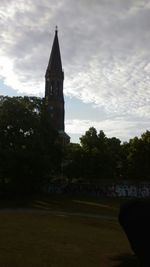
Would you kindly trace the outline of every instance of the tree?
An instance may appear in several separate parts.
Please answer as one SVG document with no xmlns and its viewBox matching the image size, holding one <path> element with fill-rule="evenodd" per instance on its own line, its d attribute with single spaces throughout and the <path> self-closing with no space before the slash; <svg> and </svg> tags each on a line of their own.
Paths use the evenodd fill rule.
<svg viewBox="0 0 150 267">
<path fill-rule="evenodd" d="M 121 175 L 122 177 L 122 169 L 121 146 L 121 142 L 118 138 L 114 137 L 110 138 L 107 138 L 108 154 L 109 160 L 108 167 L 110 174 L 110 175 L 113 179 L 120 178 Z"/>
<path fill-rule="evenodd" d="M 113 179 L 114 178 L 118 175 L 118 167 L 120 163 L 120 140 L 114 137 L 109 139 L 102 130 L 98 133 L 94 127 L 92 127 L 80 138 L 81 144 L 81 146 L 84 152 L 84 155 L 83 160 L 85 168 L 85 172 L 84 172 L 87 177 L 91 179 L 97 179 L 101 178 L 102 179 L 109 178 Z"/>
<path fill-rule="evenodd" d="M 64 159 L 66 163 L 64 167 L 64 174 L 71 180 L 73 178 L 78 178 L 76 179 L 83 178 L 84 174 L 83 173 L 83 151 L 80 145 L 75 143 L 69 143 L 71 144 L 67 144 L 64 149 Z"/>
<path fill-rule="evenodd" d="M 96 129 L 94 127 L 90 127 L 88 131 L 85 132 L 85 135 L 82 135 L 80 139 L 81 145 L 84 150 L 88 152 L 92 151 L 93 148 L 97 147 L 98 143 L 98 138 Z"/>
<path fill-rule="evenodd" d="M 0 99 L 0 175 L 3 186 L 7 181 L 7 186 L 12 190 L 29 192 L 38 189 L 46 178 L 50 176 L 54 172 L 60 168 L 60 149 L 56 142 L 57 134 L 51 127 L 50 122 L 45 112 L 44 104 L 42 99 L 34 97 L 5 97 L 1 96 Z"/>
<path fill-rule="evenodd" d="M 145 180 L 149 180 L 150 178 L 150 163 L 149 165 L 150 159 L 150 131 L 146 131 L 146 132 L 142 134 L 140 138 L 136 137 L 135 137 L 129 141 L 129 146 L 127 158 L 128 162 L 128 175 L 129 179 Z"/>
</svg>

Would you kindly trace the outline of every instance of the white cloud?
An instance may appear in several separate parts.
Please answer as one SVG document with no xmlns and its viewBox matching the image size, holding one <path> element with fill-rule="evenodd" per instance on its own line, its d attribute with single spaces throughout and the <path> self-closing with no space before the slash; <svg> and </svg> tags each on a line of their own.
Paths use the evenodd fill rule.
<svg viewBox="0 0 150 267">
<path fill-rule="evenodd" d="M 137 126 L 143 130 L 143 126 L 142 121 L 149 119 L 150 109 L 150 30 L 150 22 L 149 17 L 150 5 L 149 0 L 92 0 L 81 0 L 77 1 L 73 0 L 63 0 L 59 1 L 49 0 L 10 0 L 1 0 L 0 15 L 0 25 L 1 31 L 0 40 L 1 44 L 0 49 L 0 76 L 5 84 L 22 93 L 39 95 L 43 96 L 44 92 L 44 77 L 51 47 L 54 35 L 54 28 L 57 23 L 59 27 L 59 36 L 62 55 L 62 60 L 65 73 L 65 94 L 68 96 L 74 96 L 86 103 L 91 103 L 96 106 L 102 108 L 106 113 L 104 127 L 106 127 L 108 117 L 122 116 L 127 119 L 122 121 L 122 128 L 130 127 L 130 117 L 132 118 L 132 122 L 136 130 L 137 121 L 134 119 L 138 117 L 142 124 Z M 126 129 L 124 136 L 129 134 Z M 108 127 L 111 125 L 109 120 Z"/>
<path fill-rule="evenodd" d="M 146 58 L 142 58 L 142 62 L 139 62 L 140 59 L 134 55 L 132 55 L 129 60 L 128 56 L 122 63 L 116 58 L 112 59 L 112 61 L 106 63 L 103 60 L 98 63 L 98 59 L 91 61 L 87 69 L 83 70 L 83 72 L 79 72 L 75 78 L 72 76 L 66 85 L 66 93 L 73 96 L 80 97 L 83 101 L 88 102 L 93 102 L 97 105 L 102 106 L 110 113 L 114 112 L 118 114 L 122 113 L 123 114 L 127 113 L 132 114 L 139 114 L 140 116 L 140 110 L 146 111 L 141 113 L 141 115 L 149 117 L 149 110 L 147 107 L 150 103 L 150 77 L 144 69 L 144 67 L 147 63 L 148 60 Z"/>
<path fill-rule="evenodd" d="M 53 1 L 50 3 L 46 0 L 42 1 L 42 5 L 40 0 L 33 1 L 31 0 L 23 1 L 25 0 L 16 1 L 12 0 L 8 3 L 7 1 L 2 1 L 0 12 L 0 20 L 1 34 L 0 39 L 1 43 L 0 54 L 0 58 L 2 59 L 0 63 L 0 76 L 4 81 L 6 85 L 11 87 L 20 92 L 28 94 L 33 94 L 40 95 L 44 94 L 44 76 L 47 62 L 50 51 L 50 47 L 45 48 L 47 42 L 50 37 L 50 28 L 49 24 L 53 17 L 57 11 L 61 6 L 61 2 L 57 3 Z M 48 54 L 44 53 L 46 49 L 47 53 Z"/>
<path fill-rule="evenodd" d="M 136 137 L 134 136 L 139 136 L 148 129 L 149 125 L 149 121 L 144 121 L 141 123 L 140 121 L 140 126 L 141 124 L 143 126 L 139 128 L 139 121 L 138 120 L 132 121 L 130 119 L 121 117 L 116 118 L 112 119 L 108 119 L 101 121 L 81 120 L 77 119 L 71 120 L 67 120 L 66 123 L 66 131 L 70 134 L 82 135 L 91 127 L 95 127 L 99 133 L 100 130 L 103 130 L 107 137 L 114 137 L 118 138 L 122 141 L 127 141 L 131 138 Z"/>
</svg>

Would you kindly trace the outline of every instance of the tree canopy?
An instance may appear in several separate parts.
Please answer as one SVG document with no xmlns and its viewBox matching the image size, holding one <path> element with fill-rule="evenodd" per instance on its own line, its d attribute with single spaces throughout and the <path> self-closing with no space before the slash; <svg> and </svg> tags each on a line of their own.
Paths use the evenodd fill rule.
<svg viewBox="0 0 150 267">
<path fill-rule="evenodd" d="M 1 96 L 0 99 L 0 175 L 3 186 L 9 186 L 11 189 L 23 191 L 29 191 L 36 190 L 45 180 L 49 176 L 60 168 L 60 155 L 61 157 L 60 149 L 56 141 L 57 137 L 57 133 L 51 128 L 50 122 L 44 110 L 44 104 L 42 99 L 34 97 L 5 97 Z"/>
<path fill-rule="evenodd" d="M 120 140 L 116 137 L 108 138 L 102 130 L 98 131 L 93 127 L 92 127 L 81 136 L 80 141 L 80 145 L 77 146 L 69 145 L 71 162 L 66 168 L 66 174 L 69 170 L 70 177 L 81 177 L 87 180 L 92 181 L 106 179 L 117 180 L 119 179 L 120 181 L 129 179 L 132 180 L 149 180 L 150 178 L 150 130 L 143 133 L 140 138 L 136 137 L 132 139 L 127 142 L 122 144 Z"/>
<path fill-rule="evenodd" d="M 92 182 L 105 179 L 118 180 L 150 180 L 150 132 L 148 130 L 139 137 L 134 137 L 127 142 L 123 143 L 116 137 L 108 138 L 102 129 L 98 132 L 94 127 L 89 128 L 80 139 L 80 144 L 75 144 L 71 143 L 62 148 L 58 140 L 58 134 L 51 126 L 50 119 L 45 108 L 43 99 L 35 97 L 16 97 L 0 96 L 0 191 L 10 190 L 12 192 L 34 192 L 39 190 L 43 184 L 49 181 L 53 175 L 60 174 L 63 167 L 63 174 L 70 179 L 74 178 Z"/>
</svg>

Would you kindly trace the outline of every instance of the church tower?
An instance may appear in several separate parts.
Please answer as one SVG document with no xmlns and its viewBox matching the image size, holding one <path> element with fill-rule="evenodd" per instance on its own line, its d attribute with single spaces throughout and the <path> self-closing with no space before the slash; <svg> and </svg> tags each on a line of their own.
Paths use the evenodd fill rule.
<svg viewBox="0 0 150 267">
<path fill-rule="evenodd" d="M 64 117 L 65 119 L 64 98 L 63 89 L 64 73 L 62 67 L 61 57 L 58 38 L 58 32 L 57 27 L 56 27 L 54 39 L 48 65 L 45 76 L 45 98 L 47 111 L 49 114 L 51 122 L 52 127 L 56 130 L 57 130 L 62 140 L 63 137 L 63 143 L 68 143 L 70 140 L 70 138 L 65 132 Z"/>
</svg>

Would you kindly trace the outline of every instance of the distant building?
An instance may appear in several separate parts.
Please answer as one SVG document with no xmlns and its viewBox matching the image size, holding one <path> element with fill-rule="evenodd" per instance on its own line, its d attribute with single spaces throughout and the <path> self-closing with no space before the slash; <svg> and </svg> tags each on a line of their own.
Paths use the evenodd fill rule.
<svg viewBox="0 0 150 267">
<path fill-rule="evenodd" d="M 61 143 L 65 144 L 70 142 L 70 138 L 65 132 L 65 121 L 64 123 L 65 115 L 64 98 L 63 89 L 64 73 L 62 67 L 61 57 L 58 38 L 58 34 L 57 27 L 56 27 L 54 39 L 48 65 L 45 76 L 45 101 L 46 107 L 50 117 L 52 127 L 56 130 L 58 131 L 61 142 Z"/>
</svg>

